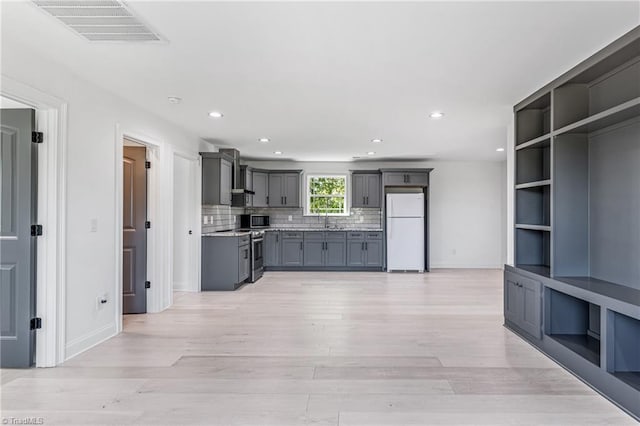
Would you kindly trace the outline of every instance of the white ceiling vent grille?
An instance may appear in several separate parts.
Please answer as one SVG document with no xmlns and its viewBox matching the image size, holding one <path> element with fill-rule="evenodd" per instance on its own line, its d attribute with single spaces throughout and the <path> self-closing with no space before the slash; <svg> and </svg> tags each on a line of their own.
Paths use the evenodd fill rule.
<svg viewBox="0 0 640 426">
<path fill-rule="evenodd" d="M 134 15 L 124 2 L 116 0 L 32 0 L 39 8 L 56 18 L 87 40 L 99 42 L 138 42 L 142 41 L 153 42 L 165 41 L 160 35 Z"/>
</svg>

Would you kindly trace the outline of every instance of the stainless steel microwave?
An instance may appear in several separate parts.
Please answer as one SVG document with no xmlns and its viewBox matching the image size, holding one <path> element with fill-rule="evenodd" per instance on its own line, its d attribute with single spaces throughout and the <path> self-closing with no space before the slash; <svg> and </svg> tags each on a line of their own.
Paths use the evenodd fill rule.
<svg viewBox="0 0 640 426">
<path fill-rule="evenodd" d="M 270 217 L 267 215 L 265 215 L 241 214 L 240 217 L 240 224 L 241 228 L 245 229 L 258 228 L 265 228 L 270 226 Z"/>
</svg>

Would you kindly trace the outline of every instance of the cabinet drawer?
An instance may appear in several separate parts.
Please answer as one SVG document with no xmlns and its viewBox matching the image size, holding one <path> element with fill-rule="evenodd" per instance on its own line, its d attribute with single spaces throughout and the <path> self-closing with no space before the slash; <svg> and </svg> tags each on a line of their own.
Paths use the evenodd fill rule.
<svg viewBox="0 0 640 426">
<path fill-rule="evenodd" d="M 285 231 L 283 232 L 282 233 L 282 238 L 285 239 L 302 239 L 304 234 L 303 232 Z"/>
<path fill-rule="evenodd" d="M 382 232 L 367 232 L 366 237 L 367 239 L 374 240 L 378 240 L 382 239 Z"/>
<path fill-rule="evenodd" d="M 250 241 L 250 236 L 240 236 L 242 237 L 238 237 L 238 244 L 239 246 L 248 245 Z"/>
<path fill-rule="evenodd" d="M 363 232 L 348 232 L 347 236 L 349 240 L 350 239 L 364 239 L 365 237 L 365 233 Z"/>
<path fill-rule="evenodd" d="M 324 232 L 322 231 L 306 231 L 308 232 L 304 232 L 304 239 L 307 240 L 324 240 Z"/>
<path fill-rule="evenodd" d="M 337 231 L 331 231 L 326 233 L 326 240 L 342 240 L 346 239 L 346 234 L 345 232 Z"/>
</svg>

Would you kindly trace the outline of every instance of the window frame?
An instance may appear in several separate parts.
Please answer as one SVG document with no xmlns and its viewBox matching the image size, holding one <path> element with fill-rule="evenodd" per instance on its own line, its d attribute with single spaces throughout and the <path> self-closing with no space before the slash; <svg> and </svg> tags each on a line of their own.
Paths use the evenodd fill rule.
<svg viewBox="0 0 640 426">
<path fill-rule="evenodd" d="M 306 174 L 304 180 L 305 187 L 304 191 L 305 195 L 305 201 L 304 216 L 322 217 L 326 216 L 335 217 L 339 217 L 350 216 L 349 189 L 350 184 L 349 179 L 349 174 L 345 173 L 313 173 L 309 174 Z M 342 178 L 345 180 L 344 203 L 344 213 L 314 213 L 310 211 L 311 202 L 310 183 L 313 178 Z"/>
</svg>

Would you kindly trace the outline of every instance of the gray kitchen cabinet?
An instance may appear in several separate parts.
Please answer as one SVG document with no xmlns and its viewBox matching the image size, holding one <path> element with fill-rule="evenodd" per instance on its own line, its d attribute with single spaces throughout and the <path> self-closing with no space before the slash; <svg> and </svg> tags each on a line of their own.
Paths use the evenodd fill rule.
<svg viewBox="0 0 640 426">
<path fill-rule="evenodd" d="M 268 182 L 268 203 L 269 207 L 300 207 L 300 171 L 288 171 L 286 172 L 273 172 L 269 173 Z"/>
<path fill-rule="evenodd" d="M 324 265 L 332 267 L 345 266 L 346 264 L 346 238 L 342 238 L 341 240 L 333 239 L 328 239 L 325 243 L 325 252 Z"/>
<path fill-rule="evenodd" d="M 380 174 L 371 172 L 369 173 L 353 172 L 352 177 L 352 207 L 360 208 L 364 207 L 379 208 L 381 205 L 381 178 Z"/>
<path fill-rule="evenodd" d="M 304 233 L 304 266 L 313 266 L 317 267 L 326 266 L 330 266 L 334 267 L 346 265 L 346 233 L 337 231 L 330 232 L 314 231 L 309 231 Z"/>
<path fill-rule="evenodd" d="M 201 285 L 203 291 L 234 290 L 238 287 L 243 284 L 250 274 L 250 238 L 247 234 L 246 236 L 202 236 Z"/>
<path fill-rule="evenodd" d="M 255 193 L 253 196 L 253 202 L 252 207 L 268 207 L 269 181 L 269 175 L 267 172 L 259 171 L 254 170 L 252 174 L 252 189 Z"/>
<path fill-rule="evenodd" d="M 265 233 L 264 242 L 264 266 L 267 267 L 280 266 L 281 262 L 281 237 L 280 232 L 276 231 L 270 231 Z"/>
<path fill-rule="evenodd" d="M 510 322 L 517 327 L 537 339 L 541 339 L 541 312 L 542 308 L 541 297 L 542 286 L 541 282 L 510 272 L 505 272 L 504 279 L 504 312 L 505 320 Z"/>
<path fill-rule="evenodd" d="M 413 170 L 409 169 L 408 170 L 388 169 L 382 169 L 383 175 L 383 181 L 385 186 L 419 186 L 421 187 L 428 186 L 429 182 L 429 173 L 430 169 Z"/>
<path fill-rule="evenodd" d="M 204 152 L 200 154 L 202 158 L 202 205 L 231 205 L 232 199 L 232 158 L 225 154 Z"/>
<path fill-rule="evenodd" d="M 382 232 L 349 232 L 347 239 L 347 265 L 355 267 L 382 267 L 383 261 L 383 249 Z"/>
<path fill-rule="evenodd" d="M 292 232 L 286 231 L 282 232 L 281 253 L 281 266 L 303 266 L 304 262 L 303 254 L 304 252 L 304 241 L 302 232 Z"/>
</svg>

